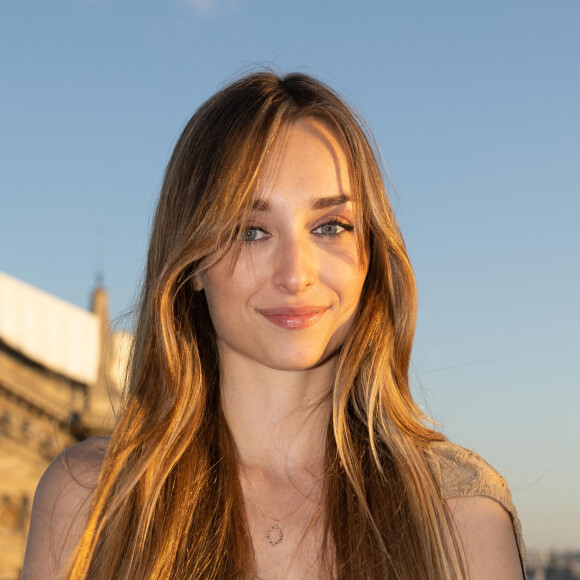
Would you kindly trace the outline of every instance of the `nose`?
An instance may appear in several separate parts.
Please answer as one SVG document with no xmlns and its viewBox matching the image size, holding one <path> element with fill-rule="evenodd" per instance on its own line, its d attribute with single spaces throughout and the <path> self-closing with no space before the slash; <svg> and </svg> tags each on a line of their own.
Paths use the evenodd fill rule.
<svg viewBox="0 0 580 580">
<path fill-rule="evenodd" d="M 316 282 L 318 275 L 318 271 L 317 262 L 314 250 L 307 240 L 296 237 L 291 237 L 284 240 L 280 240 L 274 259 L 273 281 L 276 287 L 286 293 L 297 295 L 302 293 Z"/>
</svg>

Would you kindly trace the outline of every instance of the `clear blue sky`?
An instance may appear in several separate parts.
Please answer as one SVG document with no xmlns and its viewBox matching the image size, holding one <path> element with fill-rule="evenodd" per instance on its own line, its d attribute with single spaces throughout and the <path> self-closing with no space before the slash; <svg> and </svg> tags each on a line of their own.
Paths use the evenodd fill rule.
<svg viewBox="0 0 580 580">
<path fill-rule="evenodd" d="M 355 2 L 251 0 L 0 0 L 0 270 L 85 308 L 101 258 L 115 316 L 126 311 L 141 277 L 152 210 L 168 156 L 182 126 L 200 103 L 234 75 L 259 63 L 316 74 L 337 88 L 366 116 L 379 141 L 396 190 L 395 206 L 415 266 L 420 293 L 420 314 L 414 362 L 416 392 L 453 440 L 478 451 L 507 477 L 520 512 L 528 545 L 539 547 L 580 547 L 580 388 L 579 324 L 580 250 L 578 169 L 580 165 L 580 4 L 577 0 Z"/>
</svg>

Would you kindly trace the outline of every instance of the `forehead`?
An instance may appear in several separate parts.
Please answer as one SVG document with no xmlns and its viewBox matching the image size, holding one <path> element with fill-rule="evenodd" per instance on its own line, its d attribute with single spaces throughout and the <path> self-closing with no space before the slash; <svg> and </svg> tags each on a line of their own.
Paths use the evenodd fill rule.
<svg viewBox="0 0 580 580">
<path fill-rule="evenodd" d="M 351 197 L 348 162 L 345 152 L 336 133 L 321 122 L 313 119 L 301 119 L 293 123 L 284 126 L 268 151 L 256 192 L 255 209 L 259 209 L 264 204 L 259 201 L 285 193 L 313 198 L 334 197 L 343 196 L 347 202 Z"/>
</svg>

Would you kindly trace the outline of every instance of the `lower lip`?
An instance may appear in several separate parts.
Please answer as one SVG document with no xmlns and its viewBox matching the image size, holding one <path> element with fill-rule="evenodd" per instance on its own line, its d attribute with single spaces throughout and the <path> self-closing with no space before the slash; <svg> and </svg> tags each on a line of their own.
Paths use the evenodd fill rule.
<svg viewBox="0 0 580 580">
<path fill-rule="evenodd" d="M 274 315 L 262 315 L 271 323 L 279 327 L 292 330 L 297 330 L 306 328 L 311 326 L 318 322 L 322 317 L 326 310 L 321 310 L 321 311 L 305 315 L 288 315 L 284 314 Z"/>
</svg>

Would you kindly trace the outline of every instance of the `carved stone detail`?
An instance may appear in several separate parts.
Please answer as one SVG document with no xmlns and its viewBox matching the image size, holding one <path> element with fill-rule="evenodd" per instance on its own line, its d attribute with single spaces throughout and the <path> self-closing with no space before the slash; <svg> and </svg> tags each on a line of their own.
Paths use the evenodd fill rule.
<svg viewBox="0 0 580 580">
<path fill-rule="evenodd" d="M 95 385 L 83 384 L 43 366 L 11 348 L 0 338 L 0 580 L 16 580 L 20 575 L 28 531 L 33 496 L 40 477 L 54 458 L 65 448 L 94 434 L 106 434 L 107 424 L 101 410 L 111 413 L 104 403 L 97 407 L 92 400 L 97 394 Z M 98 295 L 102 319 L 102 332 L 107 335 L 112 334 L 108 326 L 106 296 L 101 288 Z M 105 366 L 101 360 L 98 384 L 102 390 L 106 389 Z"/>
</svg>

